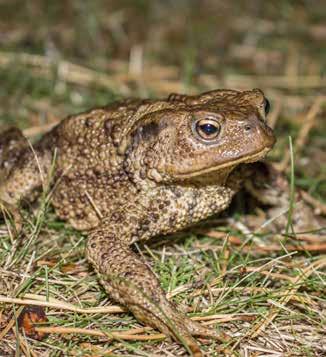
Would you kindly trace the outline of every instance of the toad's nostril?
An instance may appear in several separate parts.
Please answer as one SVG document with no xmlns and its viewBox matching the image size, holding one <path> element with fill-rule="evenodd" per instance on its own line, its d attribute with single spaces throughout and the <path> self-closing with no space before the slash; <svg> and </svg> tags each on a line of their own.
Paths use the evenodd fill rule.
<svg viewBox="0 0 326 357">
<path fill-rule="evenodd" d="M 244 126 L 244 130 L 246 131 L 250 131 L 252 129 L 251 125 L 247 124 Z"/>
</svg>

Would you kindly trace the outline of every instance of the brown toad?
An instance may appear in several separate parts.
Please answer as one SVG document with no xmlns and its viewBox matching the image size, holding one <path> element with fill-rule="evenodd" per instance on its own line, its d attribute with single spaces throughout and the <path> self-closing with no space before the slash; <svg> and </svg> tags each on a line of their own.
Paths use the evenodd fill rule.
<svg viewBox="0 0 326 357">
<path fill-rule="evenodd" d="M 59 217 L 68 221 L 76 229 L 88 231 L 87 257 L 96 269 L 102 283 L 113 299 L 128 307 L 138 319 L 187 344 L 194 355 L 202 355 L 193 335 L 218 338 L 218 334 L 187 318 L 167 299 L 154 274 L 130 247 L 132 243 L 159 235 L 173 233 L 227 208 L 242 182 L 247 176 L 246 163 L 254 162 L 264 157 L 273 146 L 275 141 L 272 130 L 267 126 L 265 118 L 270 105 L 260 90 L 256 89 L 251 91 L 216 90 L 196 96 L 171 95 L 165 100 L 128 100 L 80 114 L 67 117 L 31 148 L 16 129 L 5 132 L 0 138 L 0 195 L 1 205 L 13 211 L 24 199 L 34 199 L 40 191 L 49 185 L 53 188 L 52 203 Z"/>
</svg>

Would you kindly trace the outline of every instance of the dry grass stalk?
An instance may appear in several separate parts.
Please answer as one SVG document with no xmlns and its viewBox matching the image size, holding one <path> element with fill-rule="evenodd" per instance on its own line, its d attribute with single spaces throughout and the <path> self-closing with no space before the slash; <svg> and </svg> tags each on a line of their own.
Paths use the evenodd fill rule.
<svg viewBox="0 0 326 357">
<path fill-rule="evenodd" d="M 125 312 L 125 309 L 118 306 L 113 306 L 101 307 L 85 309 L 77 307 L 67 303 L 58 301 L 52 302 L 29 299 L 14 298 L 2 296 L 0 294 L 0 303 L 4 303 L 24 305 L 40 306 L 54 308 L 61 310 L 66 310 L 79 313 L 118 313 Z"/>
<path fill-rule="evenodd" d="M 253 325 L 247 335 L 252 339 L 257 337 L 276 317 L 281 309 L 291 300 L 301 286 L 308 277 L 317 270 L 326 266 L 326 257 L 322 257 L 322 258 L 316 261 L 302 271 L 298 277 L 293 280 L 293 286 L 285 291 L 282 298 L 280 299 L 278 303 L 280 307 L 272 307 L 268 314 L 264 319 L 257 323 Z"/>
<path fill-rule="evenodd" d="M 125 331 L 117 332 L 119 331 L 113 331 L 103 332 L 99 330 L 93 330 L 84 328 L 64 327 L 35 327 L 35 331 L 39 332 L 51 334 L 81 334 L 85 335 L 102 337 L 106 337 L 110 340 L 113 339 L 117 339 L 135 341 L 144 341 L 165 339 L 167 337 L 163 334 L 141 335 L 137 334 L 141 331 L 144 331 L 144 329 L 137 329 Z"/>
</svg>

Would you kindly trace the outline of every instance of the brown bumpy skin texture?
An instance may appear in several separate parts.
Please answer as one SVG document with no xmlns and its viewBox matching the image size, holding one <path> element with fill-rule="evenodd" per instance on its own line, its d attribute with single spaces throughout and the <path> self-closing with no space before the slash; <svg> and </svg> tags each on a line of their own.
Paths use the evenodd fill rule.
<svg viewBox="0 0 326 357">
<path fill-rule="evenodd" d="M 129 308 L 138 319 L 160 330 L 178 341 L 184 343 L 195 356 L 203 355 L 193 335 L 219 339 L 216 332 L 190 320 L 168 301 L 155 276 L 142 260 L 130 247 L 134 242 L 178 231 L 226 208 L 244 180 L 256 172 L 250 164 L 263 158 L 273 146 L 275 140 L 271 129 L 267 126 L 265 117 L 268 103 L 260 89 L 250 91 L 216 90 L 196 96 L 171 94 L 166 100 L 127 100 L 105 107 L 68 117 L 33 146 L 33 150 L 17 130 L 11 130 L 0 135 L 0 206 L 12 209 L 24 200 L 34 200 L 39 192 L 46 187 L 53 187 L 52 203 L 59 217 L 69 222 L 75 229 L 88 231 L 87 257 L 96 270 L 102 283 L 112 298 Z"/>
</svg>

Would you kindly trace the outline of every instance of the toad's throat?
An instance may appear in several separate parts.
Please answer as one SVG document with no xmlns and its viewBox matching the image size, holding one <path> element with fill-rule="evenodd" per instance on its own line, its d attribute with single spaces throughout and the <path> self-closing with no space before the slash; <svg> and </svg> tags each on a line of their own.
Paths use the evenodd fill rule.
<svg viewBox="0 0 326 357">
<path fill-rule="evenodd" d="M 268 147 L 248 156 L 245 156 L 214 166 L 200 170 L 182 174 L 176 174 L 175 177 L 181 179 L 186 179 L 202 175 L 223 169 L 229 168 L 233 166 L 235 167 L 236 166 L 241 163 L 250 163 L 255 162 L 265 157 L 267 154 L 271 149 L 272 148 Z"/>
</svg>

